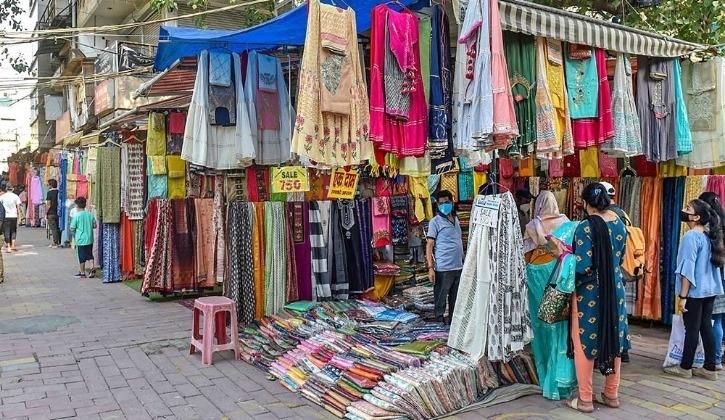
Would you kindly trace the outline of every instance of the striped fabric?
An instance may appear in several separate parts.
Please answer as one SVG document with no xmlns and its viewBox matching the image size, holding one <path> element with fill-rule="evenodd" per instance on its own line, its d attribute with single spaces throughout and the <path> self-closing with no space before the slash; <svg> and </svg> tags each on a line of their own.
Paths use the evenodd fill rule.
<svg viewBox="0 0 725 420">
<path fill-rule="evenodd" d="M 578 44 L 582 44 L 629 54 L 656 57 L 676 57 L 689 54 L 702 46 L 699 45 L 592 18 L 579 14 L 519 0 L 499 0 L 501 22 L 503 30 L 523 33 L 535 36 L 545 37 Z"/>
</svg>

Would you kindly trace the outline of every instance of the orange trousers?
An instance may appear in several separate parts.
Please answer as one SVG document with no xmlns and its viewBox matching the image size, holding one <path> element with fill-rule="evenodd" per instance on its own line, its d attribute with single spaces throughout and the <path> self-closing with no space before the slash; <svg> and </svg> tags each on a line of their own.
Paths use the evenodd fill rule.
<svg viewBox="0 0 725 420">
<path fill-rule="evenodd" d="M 584 402 L 591 402 L 593 399 L 593 381 L 594 359 L 588 359 L 584 353 L 579 333 L 579 321 L 577 305 L 576 294 L 572 292 L 571 305 L 572 310 L 571 317 L 571 336 L 573 345 L 575 369 L 578 383 L 579 399 Z M 618 391 L 620 383 L 621 365 L 621 358 L 617 357 L 614 364 L 614 373 L 605 377 L 604 391 L 605 397 L 613 399 L 618 397 Z"/>
</svg>

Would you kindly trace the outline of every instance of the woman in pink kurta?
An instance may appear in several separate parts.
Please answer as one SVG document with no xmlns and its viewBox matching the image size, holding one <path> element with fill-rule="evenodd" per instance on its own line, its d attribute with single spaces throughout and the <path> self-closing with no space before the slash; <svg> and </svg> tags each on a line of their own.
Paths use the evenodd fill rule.
<svg viewBox="0 0 725 420">
<path fill-rule="evenodd" d="M 490 0 L 491 10 L 490 16 L 491 22 L 491 60 L 493 99 L 493 132 L 494 140 L 493 149 L 505 149 L 511 144 L 512 140 L 519 136 L 518 127 L 514 107 L 506 60 L 504 53 L 503 36 L 500 22 L 498 0 Z"/>
<path fill-rule="evenodd" d="M 606 53 L 603 49 L 595 49 L 595 54 L 598 82 L 598 116 L 595 118 L 578 119 L 572 120 L 572 130 L 574 139 L 575 147 L 579 149 L 602 144 L 607 140 L 614 137 L 614 124 L 612 110 L 611 92 L 607 74 Z"/>
</svg>

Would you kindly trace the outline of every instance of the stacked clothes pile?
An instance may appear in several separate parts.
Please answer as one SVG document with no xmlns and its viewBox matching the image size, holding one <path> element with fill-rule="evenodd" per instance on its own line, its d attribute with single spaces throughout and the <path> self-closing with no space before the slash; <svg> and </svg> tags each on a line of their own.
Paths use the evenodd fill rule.
<svg viewBox="0 0 725 420">
<path fill-rule="evenodd" d="M 473 362 L 465 354 L 444 345 L 449 329 L 443 324 L 425 322 L 414 314 L 367 301 L 332 301 L 315 304 L 295 305 L 242 330 L 240 338 L 244 360 L 268 372 L 287 388 L 318 404 L 336 416 L 355 420 L 359 419 L 430 418 L 456 411 L 483 399 L 493 388 L 513 383 L 537 384 L 530 357 L 524 354 L 515 357 L 508 363 Z"/>
<path fill-rule="evenodd" d="M 421 286 L 423 285 L 409 288 L 403 291 L 403 296 L 411 301 L 417 311 L 434 311 L 434 295 L 432 286 Z"/>
</svg>

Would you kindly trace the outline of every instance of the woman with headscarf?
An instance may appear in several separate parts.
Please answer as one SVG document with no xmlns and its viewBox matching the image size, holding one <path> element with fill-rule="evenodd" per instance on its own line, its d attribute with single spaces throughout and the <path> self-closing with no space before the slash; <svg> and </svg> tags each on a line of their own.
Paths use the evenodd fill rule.
<svg viewBox="0 0 725 420">
<path fill-rule="evenodd" d="M 594 364 L 605 377 L 604 389 L 598 402 L 612 408 L 619 408 L 618 392 L 621 372 L 621 354 L 630 347 L 622 272 L 620 268 L 624 254 L 627 232 L 624 224 L 610 208 L 611 203 L 605 187 L 598 183 L 592 183 L 583 189 L 582 198 L 586 205 L 587 218 L 578 225 L 574 237 L 574 253 L 576 261 L 576 287 L 571 299 L 570 335 L 579 393 L 578 397 L 568 402 L 569 407 L 581 412 L 588 413 L 594 412 L 592 380 Z"/>
<path fill-rule="evenodd" d="M 568 339 L 568 323 L 563 321 L 552 324 L 545 323 L 536 316 L 548 283 L 554 283 L 559 291 L 571 293 L 574 287 L 574 271 L 575 261 L 570 252 L 559 253 L 555 250 L 560 246 L 565 249 L 571 249 L 574 233 L 578 222 L 572 222 L 564 215 L 560 213 L 556 198 L 551 191 L 542 191 L 536 199 L 533 219 L 527 224 L 524 236 L 524 247 L 527 254 L 527 267 L 529 310 L 534 337 L 531 344 L 534 353 L 538 377 L 545 398 L 556 400 L 569 397 L 572 389 L 576 384 L 576 378 L 573 362 L 567 357 Z"/>
</svg>

